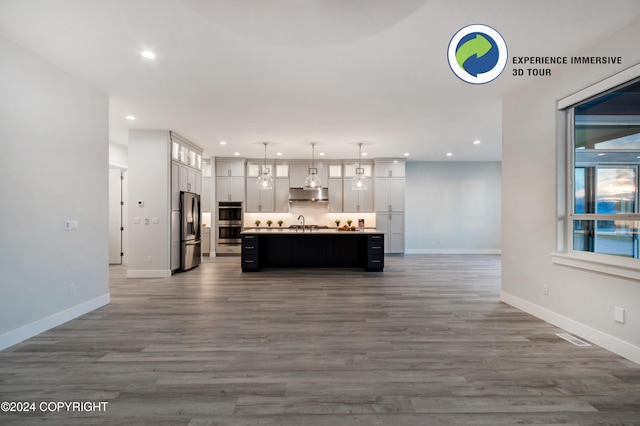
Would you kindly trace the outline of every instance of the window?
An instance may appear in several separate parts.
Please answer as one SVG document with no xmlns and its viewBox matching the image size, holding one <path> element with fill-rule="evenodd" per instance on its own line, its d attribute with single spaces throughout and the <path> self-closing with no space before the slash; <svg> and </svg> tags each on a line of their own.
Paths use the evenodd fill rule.
<svg viewBox="0 0 640 426">
<path fill-rule="evenodd" d="M 570 106 L 567 110 L 567 121 L 570 146 L 569 163 L 572 170 L 569 189 L 570 228 L 573 236 L 569 239 L 572 251 L 587 252 L 633 258 L 640 258 L 640 205 L 639 200 L 640 172 L 640 78 Z"/>
</svg>

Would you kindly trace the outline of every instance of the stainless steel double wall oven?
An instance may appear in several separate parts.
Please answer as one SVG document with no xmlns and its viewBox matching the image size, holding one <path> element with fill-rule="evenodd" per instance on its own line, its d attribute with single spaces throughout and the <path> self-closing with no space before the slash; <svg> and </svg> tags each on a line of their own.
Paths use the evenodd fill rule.
<svg viewBox="0 0 640 426">
<path fill-rule="evenodd" d="M 242 207 L 242 202 L 218 202 L 216 210 L 216 254 L 221 255 L 230 254 L 235 255 L 239 255 L 241 251 L 241 237 L 240 233 L 242 229 L 243 216 Z"/>
</svg>

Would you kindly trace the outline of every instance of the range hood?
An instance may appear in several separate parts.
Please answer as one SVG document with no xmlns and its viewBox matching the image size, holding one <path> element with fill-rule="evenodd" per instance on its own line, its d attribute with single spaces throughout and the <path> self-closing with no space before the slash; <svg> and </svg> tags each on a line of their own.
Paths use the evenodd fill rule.
<svg viewBox="0 0 640 426">
<path fill-rule="evenodd" d="M 305 190 L 302 188 L 290 188 L 289 193 L 289 202 L 328 202 L 328 188 L 323 188 L 316 190 Z"/>
</svg>

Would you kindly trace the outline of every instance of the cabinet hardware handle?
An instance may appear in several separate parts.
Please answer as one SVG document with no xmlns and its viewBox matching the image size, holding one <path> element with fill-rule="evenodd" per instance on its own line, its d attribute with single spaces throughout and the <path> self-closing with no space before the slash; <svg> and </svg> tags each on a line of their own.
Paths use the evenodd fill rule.
<svg viewBox="0 0 640 426">
<path fill-rule="evenodd" d="M 252 246 L 245 246 L 245 249 L 253 249 L 256 247 Z"/>
<path fill-rule="evenodd" d="M 382 237 L 378 236 L 371 236 L 372 239 L 379 239 Z"/>
<path fill-rule="evenodd" d="M 378 260 L 373 260 L 370 262 L 375 263 L 379 263 L 382 261 Z"/>
<path fill-rule="evenodd" d="M 382 247 L 378 246 L 373 246 L 370 248 L 375 249 L 379 249 Z"/>
<path fill-rule="evenodd" d="M 245 259 L 244 262 L 247 263 L 254 263 L 254 261 L 253 260 L 249 260 Z"/>
<path fill-rule="evenodd" d="M 245 239 L 254 239 L 254 236 L 245 236 Z"/>
</svg>

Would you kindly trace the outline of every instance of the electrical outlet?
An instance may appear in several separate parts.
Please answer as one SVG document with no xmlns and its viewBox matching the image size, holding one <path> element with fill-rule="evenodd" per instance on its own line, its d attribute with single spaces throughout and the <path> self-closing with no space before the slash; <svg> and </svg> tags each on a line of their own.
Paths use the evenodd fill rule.
<svg viewBox="0 0 640 426">
<path fill-rule="evenodd" d="M 543 294 L 548 296 L 549 294 L 549 285 L 543 285 Z"/>
<path fill-rule="evenodd" d="M 620 307 L 614 307 L 614 319 L 616 322 L 624 324 L 625 322 L 625 309 Z"/>
<path fill-rule="evenodd" d="M 69 286 L 69 294 L 74 294 L 75 292 L 75 283 L 70 283 Z"/>
</svg>

